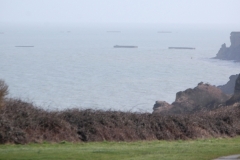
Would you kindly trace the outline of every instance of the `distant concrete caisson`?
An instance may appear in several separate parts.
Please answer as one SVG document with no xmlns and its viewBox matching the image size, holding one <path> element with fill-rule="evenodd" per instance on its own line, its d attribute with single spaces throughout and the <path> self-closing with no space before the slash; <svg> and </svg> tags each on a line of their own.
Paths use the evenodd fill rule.
<svg viewBox="0 0 240 160">
<path fill-rule="evenodd" d="M 196 48 L 190 47 L 170 47 L 167 49 L 194 49 Z"/>
<path fill-rule="evenodd" d="M 138 48 L 138 46 L 124 45 L 115 45 L 114 48 Z"/>
</svg>

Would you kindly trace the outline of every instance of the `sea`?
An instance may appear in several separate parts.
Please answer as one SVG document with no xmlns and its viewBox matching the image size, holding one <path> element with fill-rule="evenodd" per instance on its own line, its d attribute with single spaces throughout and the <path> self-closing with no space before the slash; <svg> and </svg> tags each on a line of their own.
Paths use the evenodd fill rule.
<svg viewBox="0 0 240 160">
<path fill-rule="evenodd" d="M 209 83 L 216 86 L 225 84 L 229 79 L 230 75 L 238 74 L 240 70 L 240 63 L 232 61 L 228 61 L 213 59 L 223 43 L 230 47 L 230 34 L 234 29 L 230 27 L 227 28 L 186 26 L 172 25 L 174 26 L 136 25 L 131 26 L 125 25 L 114 26 L 92 25 L 86 26 L 44 26 L 40 27 L 26 26 L 0 26 L 0 79 L 4 80 L 9 87 L 9 98 L 18 98 L 30 102 L 39 107 L 48 110 L 62 110 L 74 108 L 83 109 L 90 109 L 111 110 L 137 112 L 152 112 L 153 106 L 157 100 L 165 101 L 171 104 L 175 99 L 177 92 L 196 87 L 199 82 Z M 114 48 L 114 45 L 129 45 L 138 46 L 138 48 Z M 196 49 L 168 49 L 168 47 L 191 47 Z"/>
</svg>

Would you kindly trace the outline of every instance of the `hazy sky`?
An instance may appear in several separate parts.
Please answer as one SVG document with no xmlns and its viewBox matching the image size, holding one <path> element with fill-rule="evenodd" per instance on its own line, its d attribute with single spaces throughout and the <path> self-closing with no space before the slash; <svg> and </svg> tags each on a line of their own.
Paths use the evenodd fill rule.
<svg viewBox="0 0 240 160">
<path fill-rule="evenodd" d="M 206 24 L 240 24 L 239 16 L 240 14 L 240 0 L 0 0 L 0 24 L 7 24 L 11 23 L 16 24 L 58 24 L 62 23 L 67 24 L 92 23 L 170 23 L 193 24 L 197 23 Z"/>
</svg>

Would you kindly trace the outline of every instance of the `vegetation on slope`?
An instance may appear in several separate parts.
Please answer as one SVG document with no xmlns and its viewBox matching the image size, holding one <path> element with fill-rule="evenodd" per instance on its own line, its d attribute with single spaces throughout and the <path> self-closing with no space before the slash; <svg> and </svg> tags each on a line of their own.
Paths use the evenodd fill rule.
<svg viewBox="0 0 240 160">
<path fill-rule="evenodd" d="M 216 137 L 232 137 L 240 135 L 240 104 L 236 103 L 230 106 L 223 106 L 213 111 L 203 111 L 192 114 L 164 115 L 145 113 L 137 113 L 114 111 L 90 110 L 71 109 L 62 111 L 48 111 L 38 108 L 30 103 L 15 99 L 7 99 L 3 97 L 2 100 L 4 103 L 0 110 L 0 143 L 17 143 L 24 144 L 32 142 L 45 142 L 43 141 L 56 142 L 67 141 L 72 142 L 85 141 L 83 142 L 98 141 L 127 141 L 150 140 L 181 140 Z"/>
</svg>

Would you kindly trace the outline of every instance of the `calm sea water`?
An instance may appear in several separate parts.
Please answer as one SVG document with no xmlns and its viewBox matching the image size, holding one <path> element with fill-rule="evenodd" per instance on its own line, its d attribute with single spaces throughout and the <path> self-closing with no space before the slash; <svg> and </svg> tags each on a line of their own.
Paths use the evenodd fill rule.
<svg viewBox="0 0 240 160">
<path fill-rule="evenodd" d="M 106 31 L 114 31 L 108 28 L 99 27 L 85 28 L 23 28 L 16 28 L 1 28 L 0 41 L 0 78 L 4 80 L 9 86 L 10 93 L 9 97 L 19 98 L 33 102 L 37 105 L 47 109 L 85 108 L 118 110 L 129 111 L 144 111 L 151 112 L 154 104 L 156 100 L 164 100 L 171 103 L 175 100 L 176 92 L 195 87 L 200 81 L 216 85 L 226 84 L 230 75 L 239 73 L 240 64 L 229 61 L 224 61 L 213 59 L 223 42 L 230 46 L 229 37 L 231 29 L 220 30 L 188 28 L 175 28 L 171 29 L 171 33 L 158 33 L 162 28 L 145 27 L 139 28 L 120 28 L 119 32 L 108 32 Z M 113 48 L 114 45 L 135 45 L 139 47 L 135 49 L 129 49 L 125 48 L 119 49 Z M 195 50 L 169 50 L 168 47 L 195 47 Z M 35 46 L 33 47 L 14 47 L 16 46 Z"/>
</svg>

